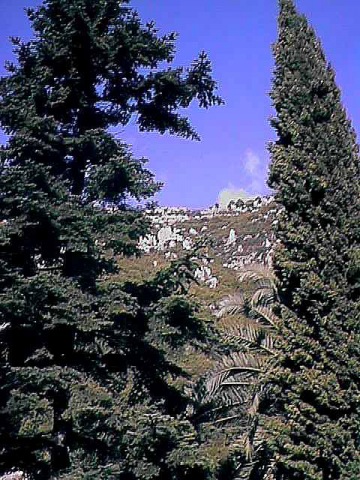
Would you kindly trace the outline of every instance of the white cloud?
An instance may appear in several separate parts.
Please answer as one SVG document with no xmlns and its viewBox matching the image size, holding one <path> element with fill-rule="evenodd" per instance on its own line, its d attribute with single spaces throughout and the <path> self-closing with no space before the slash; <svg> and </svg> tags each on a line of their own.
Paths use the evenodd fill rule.
<svg viewBox="0 0 360 480">
<path fill-rule="evenodd" d="M 261 167 L 261 162 L 259 156 L 255 154 L 252 150 L 248 149 L 245 154 L 245 160 L 244 167 L 247 173 L 251 175 L 255 176 L 259 175 Z"/>
<path fill-rule="evenodd" d="M 219 192 L 218 199 L 218 203 L 225 208 L 231 200 L 243 199 L 244 200 L 255 197 L 259 195 L 263 195 L 267 190 L 266 185 L 266 167 L 257 154 L 250 149 L 245 151 L 245 156 L 239 168 L 239 175 L 241 174 L 241 168 L 245 175 L 243 177 L 245 181 L 242 189 L 234 186 L 235 185 L 230 184 Z"/>
<path fill-rule="evenodd" d="M 218 202 L 221 207 L 227 207 L 230 202 L 230 201 L 234 200 L 235 201 L 239 199 L 246 200 L 253 197 L 253 195 L 251 195 L 243 189 L 238 189 L 231 185 L 230 185 L 226 188 L 222 189 L 219 193 L 218 198 Z"/>
<path fill-rule="evenodd" d="M 261 160 L 259 156 L 250 149 L 245 152 L 245 158 L 243 162 L 243 166 L 247 181 L 245 187 L 246 191 L 248 191 L 251 195 L 255 196 L 264 194 L 268 190 L 266 186 L 267 168 L 266 164 Z"/>
</svg>

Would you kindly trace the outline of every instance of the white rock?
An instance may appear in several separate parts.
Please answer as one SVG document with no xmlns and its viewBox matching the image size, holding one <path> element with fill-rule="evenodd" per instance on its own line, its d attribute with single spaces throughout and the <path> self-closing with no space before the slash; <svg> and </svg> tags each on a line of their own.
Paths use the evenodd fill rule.
<svg viewBox="0 0 360 480">
<path fill-rule="evenodd" d="M 207 281 L 209 288 L 214 289 L 216 289 L 218 285 L 219 282 L 217 277 L 213 276 L 215 277 L 210 278 L 208 282 Z"/>
<path fill-rule="evenodd" d="M 138 244 L 139 248 L 146 253 L 150 253 L 150 251 L 156 248 L 157 244 L 157 239 L 155 235 L 151 234 L 141 237 Z"/>
<path fill-rule="evenodd" d="M 212 272 L 210 267 L 205 266 L 201 268 L 205 269 L 204 270 L 206 276 L 209 277 L 212 275 Z"/>
<path fill-rule="evenodd" d="M 226 245 L 231 245 L 236 242 L 237 237 L 236 234 L 235 230 L 232 228 L 230 231 L 229 236 L 227 240 Z"/>
<path fill-rule="evenodd" d="M 220 204 L 215 204 L 215 205 L 211 207 L 211 210 L 212 214 L 216 214 L 218 213 L 220 208 L 219 205 Z"/>
<path fill-rule="evenodd" d="M 194 274 L 195 278 L 201 282 L 208 282 L 212 277 L 212 272 L 210 267 L 202 265 L 203 266 L 198 267 L 195 272 Z"/>
<path fill-rule="evenodd" d="M 235 211 L 237 207 L 236 206 L 236 202 L 233 200 L 231 200 L 227 207 L 229 210 L 234 211 Z"/>
<path fill-rule="evenodd" d="M 185 250 L 191 250 L 192 246 L 192 243 L 190 239 L 186 238 L 187 239 L 184 239 L 182 243 L 184 251 Z"/>
<path fill-rule="evenodd" d="M 195 279 L 199 280 L 200 282 L 204 282 L 205 280 L 205 273 L 202 267 L 195 269 L 194 275 Z"/>
<path fill-rule="evenodd" d="M 258 208 L 262 206 L 262 198 L 260 197 L 256 197 L 253 202 L 253 206 L 254 208 Z"/>
<path fill-rule="evenodd" d="M 160 244 L 163 244 L 173 239 L 173 232 L 171 227 L 169 226 L 164 226 L 158 231 L 157 236 L 158 240 Z"/>
<path fill-rule="evenodd" d="M 24 480 L 28 477 L 26 476 L 25 476 L 24 472 L 20 471 L 15 471 L 17 472 L 8 473 L 4 475 L 0 476 L 0 480 Z"/>
</svg>

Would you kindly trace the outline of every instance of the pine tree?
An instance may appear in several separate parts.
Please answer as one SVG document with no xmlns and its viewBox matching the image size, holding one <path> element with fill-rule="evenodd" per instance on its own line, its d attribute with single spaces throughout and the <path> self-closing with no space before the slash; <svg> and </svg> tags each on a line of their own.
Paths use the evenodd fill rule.
<svg viewBox="0 0 360 480">
<path fill-rule="evenodd" d="M 0 80 L 0 124 L 9 138 L 0 155 L 0 345 L 0 473 L 17 467 L 37 479 L 108 479 L 185 478 L 195 472 L 203 479 L 209 470 L 203 456 L 196 457 L 196 431 L 182 415 L 188 405 L 187 397 L 168 380 L 185 374 L 152 339 L 150 334 L 160 320 L 170 323 L 184 301 L 173 294 L 180 293 L 190 274 L 190 263 L 176 265 L 139 285 L 127 281 L 126 272 L 118 271 L 115 256 L 137 255 L 137 240 L 147 232 L 147 223 L 139 210 L 126 206 L 129 199 L 143 200 L 152 196 L 159 188 L 143 159 L 135 159 L 128 147 L 108 132 L 110 127 L 126 124 L 135 116 L 140 129 L 198 138 L 188 120 L 177 112 L 196 99 L 205 108 L 219 103 L 209 61 L 204 53 L 187 69 L 177 68 L 159 69 L 162 62 L 172 62 L 175 51 L 175 34 L 159 37 L 153 22 L 144 26 L 125 0 L 47 0 L 37 10 L 27 10 L 35 38 L 26 44 L 17 38 L 13 39 L 17 63 L 7 65 L 8 74 Z M 195 331 L 201 329 L 188 312 L 189 323 Z M 183 335 L 179 328 L 173 335 Z M 106 213 L 101 206 L 111 207 Z"/>
<path fill-rule="evenodd" d="M 316 480 L 352 478 L 360 461 L 360 282 L 360 177 L 359 152 L 354 131 L 342 105 L 340 92 L 335 82 L 335 73 L 326 60 L 320 42 L 304 16 L 298 14 L 292 0 L 280 0 L 279 37 L 274 49 L 276 66 L 271 97 L 277 114 L 272 123 L 279 139 L 269 147 L 272 157 L 269 183 L 276 193 L 276 198 L 283 210 L 277 229 L 277 237 L 281 241 L 275 257 L 275 270 L 279 280 L 282 341 L 279 346 L 280 352 L 279 366 L 272 376 L 274 397 L 272 406 L 268 413 L 271 419 L 268 429 L 271 439 L 269 445 L 277 464 L 276 479 L 307 479 Z"/>
</svg>

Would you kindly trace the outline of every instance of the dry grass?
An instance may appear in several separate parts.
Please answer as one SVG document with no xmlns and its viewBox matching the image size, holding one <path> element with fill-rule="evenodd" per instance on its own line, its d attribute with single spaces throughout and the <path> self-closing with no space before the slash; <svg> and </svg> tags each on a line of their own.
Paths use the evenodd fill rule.
<svg viewBox="0 0 360 480">
<path fill-rule="evenodd" d="M 223 297 L 232 293 L 239 287 L 237 271 L 222 266 L 234 253 L 234 248 L 225 245 L 231 229 L 235 230 L 237 236 L 243 238 L 248 235 L 253 236 L 244 242 L 244 253 L 259 252 L 264 250 L 262 243 L 266 234 L 270 235 L 272 218 L 264 219 L 264 215 L 274 207 L 273 203 L 264 207 L 259 212 L 228 215 L 217 214 L 212 217 L 197 219 L 192 216 L 187 221 L 173 225 L 186 234 L 193 227 L 198 233 L 197 239 L 206 243 L 206 247 L 202 249 L 201 255 L 213 260 L 210 264 L 212 274 L 218 278 L 219 283 L 216 289 L 210 289 L 207 285 L 194 283 L 189 290 L 190 297 L 194 299 L 201 307 L 200 314 L 205 321 L 212 317 L 211 307 Z M 164 252 L 154 252 L 137 257 L 125 258 L 118 258 L 119 272 L 113 279 L 141 282 L 147 280 L 161 269 L 170 265 L 170 260 L 164 258 Z M 178 245 L 172 252 L 177 254 L 180 259 L 184 253 Z M 246 284 L 241 287 L 247 291 L 252 287 Z M 252 219 L 261 218 L 258 222 L 252 223 Z M 201 228 L 206 226 L 207 230 L 201 233 Z M 259 234 L 259 238 L 254 238 Z"/>
</svg>

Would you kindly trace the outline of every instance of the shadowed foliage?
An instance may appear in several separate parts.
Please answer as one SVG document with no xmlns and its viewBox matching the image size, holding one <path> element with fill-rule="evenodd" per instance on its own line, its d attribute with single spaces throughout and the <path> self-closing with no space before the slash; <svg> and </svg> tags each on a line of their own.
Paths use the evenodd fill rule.
<svg viewBox="0 0 360 480">
<path fill-rule="evenodd" d="M 277 462 L 276 478 L 283 480 L 298 480 L 353 479 L 360 462 L 360 288 L 360 174 L 359 151 L 354 131 L 342 105 L 340 92 L 335 82 L 335 73 L 326 60 L 320 42 L 305 17 L 297 13 L 293 0 L 280 0 L 279 37 L 274 47 L 275 67 L 271 96 L 277 115 L 272 121 L 278 138 L 270 147 L 272 161 L 270 171 L 269 183 L 276 193 L 276 200 L 284 208 L 275 232 L 280 244 L 275 254 L 274 267 L 278 281 L 280 329 L 279 361 L 272 377 L 273 386 L 271 408 L 264 411 L 269 417 L 267 428 L 270 435 L 268 446 Z"/>
<path fill-rule="evenodd" d="M 46 0 L 38 9 L 27 11 L 34 35 L 30 43 L 13 38 L 16 62 L 7 64 L 7 73 L 0 81 L 0 126 L 9 137 L 0 154 L 0 472 L 16 469 L 23 470 L 35 479 L 120 479 L 124 480 L 212 478 L 216 467 L 207 454 L 195 455 L 198 444 L 196 432 L 185 415 L 190 399 L 183 389 L 188 379 L 175 354 L 171 356 L 161 341 L 161 327 L 167 330 L 179 357 L 186 347 L 199 348 L 205 334 L 191 306 L 184 299 L 182 294 L 189 282 L 193 266 L 188 258 L 138 283 L 129 282 L 126 271 L 118 270 L 117 257 L 138 256 L 138 238 L 148 232 L 148 224 L 141 211 L 129 206 L 129 200 L 146 200 L 160 189 L 142 159 L 135 159 L 129 148 L 111 134 L 109 129 L 135 119 L 140 129 L 198 138 L 188 120 L 178 112 L 195 100 L 204 108 L 220 103 L 208 58 L 202 53 L 189 69 L 170 67 L 175 51 L 175 34 L 159 36 L 153 22 L 145 25 L 125 0 Z M 160 69 L 164 61 L 169 68 Z"/>
</svg>

